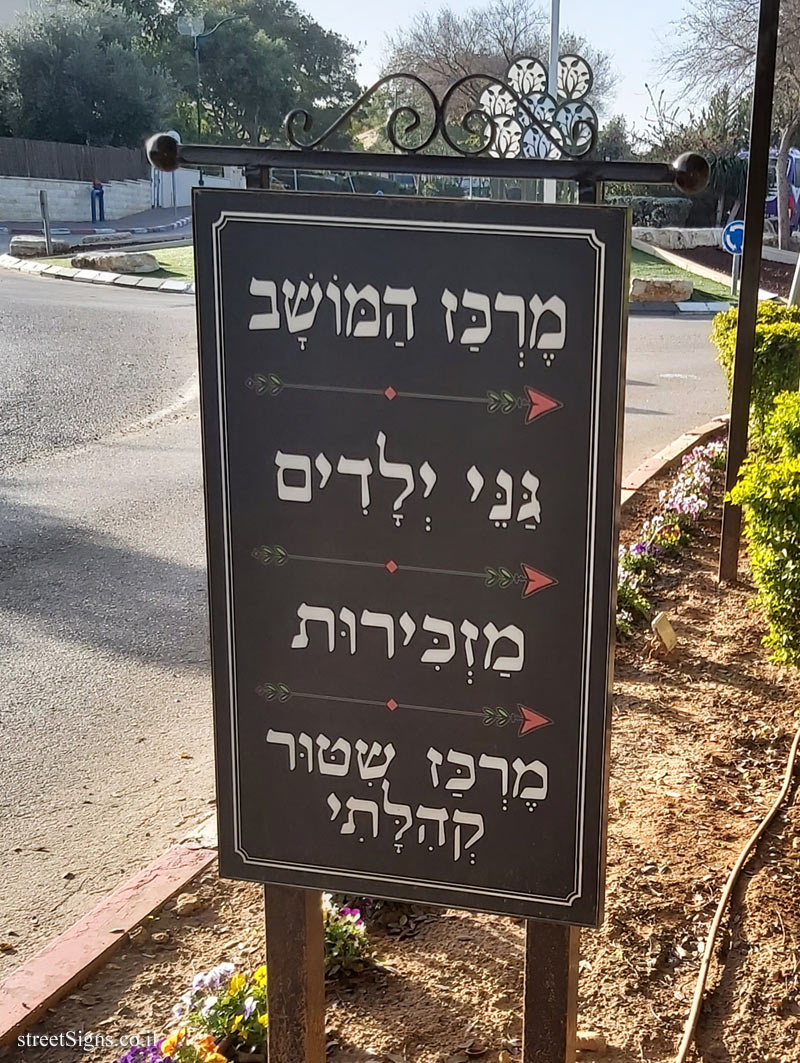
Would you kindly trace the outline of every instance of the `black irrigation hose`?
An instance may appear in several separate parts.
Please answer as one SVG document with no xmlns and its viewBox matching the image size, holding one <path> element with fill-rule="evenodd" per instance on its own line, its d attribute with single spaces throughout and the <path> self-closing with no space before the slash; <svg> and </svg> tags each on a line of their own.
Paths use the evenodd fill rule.
<svg viewBox="0 0 800 1063">
<path fill-rule="evenodd" d="M 694 1039 L 695 1031 L 703 1001 L 705 988 L 717 934 L 726 908 L 736 882 L 743 867 L 758 841 L 771 823 L 789 791 L 792 783 L 795 761 L 800 741 L 800 728 L 798 728 L 791 746 L 782 788 L 770 809 L 748 841 L 740 854 L 729 875 L 709 930 L 691 1008 L 676 1059 L 676 1063 L 685 1063 Z"/>
</svg>

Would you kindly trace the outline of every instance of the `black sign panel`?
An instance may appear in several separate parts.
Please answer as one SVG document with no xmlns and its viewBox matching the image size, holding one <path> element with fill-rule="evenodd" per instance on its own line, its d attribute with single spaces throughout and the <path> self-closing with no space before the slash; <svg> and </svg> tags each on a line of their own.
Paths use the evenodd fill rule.
<svg viewBox="0 0 800 1063">
<path fill-rule="evenodd" d="M 608 698 L 616 535 L 627 225 L 624 211 L 597 208 L 203 190 L 196 193 L 195 209 L 222 874 L 235 877 L 593 924 L 602 898 Z"/>
</svg>

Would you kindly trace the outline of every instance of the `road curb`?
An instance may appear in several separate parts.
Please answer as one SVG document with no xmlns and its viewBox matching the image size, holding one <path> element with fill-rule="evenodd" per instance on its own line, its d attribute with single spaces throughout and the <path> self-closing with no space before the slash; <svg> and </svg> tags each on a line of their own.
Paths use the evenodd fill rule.
<svg viewBox="0 0 800 1063">
<path fill-rule="evenodd" d="M 725 429 L 728 423 L 728 415 L 722 415 L 678 437 L 656 454 L 642 463 L 624 478 L 621 485 L 621 499 L 620 504 L 623 511 L 630 505 L 637 493 L 653 480 L 676 465 L 682 457 L 696 447 L 708 442 Z"/>
<path fill-rule="evenodd" d="M 0 267 L 30 274 L 93 284 L 109 285 L 151 292 L 162 292 L 168 294 L 184 294 L 195 296 L 195 286 L 193 282 L 184 282 L 167 279 L 159 281 L 146 275 L 124 275 L 92 270 L 80 270 L 70 267 L 47 265 L 34 259 L 20 259 L 4 253 L 0 258 Z M 630 303 L 630 312 L 634 315 L 682 314 L 691 313 L 714 314 L 729 307 L 727 303 L 640 303 Z M 130 230 L 137 233 L 142 230 Z"/>
<path fill-rule="evenodd" d="M 109 895 L 86 915 L 10 975 L 0 987 L 0 1046 L 11 1043 L 41 1018 L 48 1008 L 55 1004 L 102 966 L 125 941 L 131 930 L 163 905 L 216 860 L 216 848 L 179 845 L 172 847 Z"/>
<path fill-rule="evenodd" d="M 150 292 L 162 292 L 166 294 L 184 294 L 194 296 L 196 287 L 193 282 L 178 281 L 170 278 L 158 279 L 143 275 L 122 275 L 108 272 L 45 264 L 34 259 L 20 259 L 4 253 L 0 258 L 0 267 L 33 275 L 93 284 L 108 285 Z"/>
<path fill-rule="evenodd" d="M 82 283 L 110 285 L 152 292 L 195 295 L 195 283 L 165 279 L 158 282 L 146 275 L 120 275 L 108 272 L 89 270 L 79 270 L 69 267 L 46 265 L 33 259 L 20 259 L 5 253 L 0 258 L 0 267 L 43 276 L 72 280 Z M 653 303 L 630 303 L 630 312 L 635 315 L 658 314 L 679 314 L 694 313 L 713 314 L 729 308 L 729 303 L 677 303 L 673 302 Z M 129 230 L 137 233 L 145 230 Z"/>
<path fill-rule="evenodd" d="M 115 234 L 119 232 L 142 234 L 171 232 L 184 228 L 192 223 L 192 215 L 160 225 L 118 228 L 109 226 L 96 227 L 89 225 L 72 228 L 53 228 L 53 235 L 66 235 Z M 0 234 L 19 235 L 42 235 L 42 223 L 19 227 L 12 222 L 9 226 L 0 226 Z"/>
<path fill-rule="evenodd" d="M 216 840 L 209 832 L 213 829 L 207 820 L 185 843 L 171 848 L 128 880 L 75 924 L 20 967 L 0 987 L 0 1046 L 7 1045 L 36 1022 L 43 1014 L 104 964 L 126 940 L 129 933 L 147 917 L 157 911 L 216 860 Z M 679 437 L 622 479 L 621 506 L 623 512 L 648 483 L 677 464 L 683 455 L 724 431 L 728 417 L 718 417 Z"/>
</svg>

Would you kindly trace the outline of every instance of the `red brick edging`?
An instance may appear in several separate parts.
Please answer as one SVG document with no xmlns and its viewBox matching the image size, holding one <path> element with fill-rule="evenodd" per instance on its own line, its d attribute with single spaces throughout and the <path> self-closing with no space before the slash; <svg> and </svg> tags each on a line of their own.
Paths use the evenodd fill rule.
<svg viewBox="0 0 800 1063">
<path fill-rule="evenodd" d="M 9 976 L 0 987 L 0 1045 L 8 1044 L 36 1022 L 50 1006 L 56 1003 L 99 968 L 124 941 L 131 930 L 216 860 L 216 850 L 175 845 L 124 883 L 82 918 Z"/>
<path fill-rule="evenodd" d="M 623 479 L 621 486 L 621 506 L 623 510 L 639 490 L 645 486 L 648 482 L 676 465 L 681 458 L 695 447 L 709 441 L 726 429 L 728 420 L 727 416 L 720 416 L 695 429 L 680 436 L 655 455 L 641 464 Z"/>
</svg>

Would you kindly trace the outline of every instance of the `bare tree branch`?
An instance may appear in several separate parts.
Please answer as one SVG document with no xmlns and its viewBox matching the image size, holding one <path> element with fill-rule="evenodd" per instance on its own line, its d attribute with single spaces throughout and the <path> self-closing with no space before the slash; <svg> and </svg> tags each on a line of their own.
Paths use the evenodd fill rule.
<svg viewBox="0 0 800 1063">
<path fill-rule="evenodd" d="M 454 80 L 480 71 L 502 77 L 515 59 L 532 55 L 547 64 L 549 52 L 549 19 L 536 0 L 491 0 L 485 6 L 472 8 L 463 13 L 446 6 L 433 13 L 420 12 L 405 26 L 388 38 L 383 70 L 387 73 L 403 70 L 418 74 L 440 95 Z M 617 79 L 608 55 L 590 46 L 584 38 L 566 30 L 561 33 L 561 54 L 579 52 L 594 69 L 595 79 L 590 102 L 600 111 L 609 105 Z"/>
</svg>

